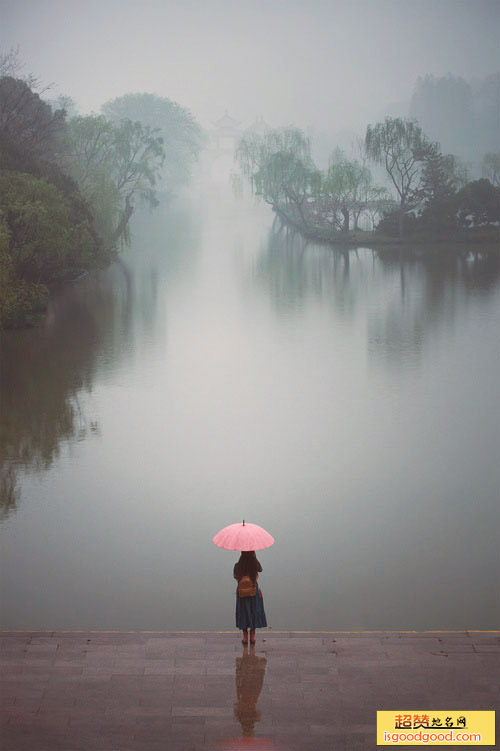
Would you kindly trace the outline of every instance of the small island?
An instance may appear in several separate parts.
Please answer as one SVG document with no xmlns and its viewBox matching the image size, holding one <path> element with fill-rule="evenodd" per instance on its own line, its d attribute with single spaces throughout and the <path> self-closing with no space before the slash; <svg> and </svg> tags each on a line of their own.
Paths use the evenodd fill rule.
<svg viewBox="0 0 500 751">
<path fill-rule="evenodd" d="M 481 248 L 486 252 L 498 251 L 500 244 L 500 154 L 488 153 L 483 158 L 483 174 L 489 175 L 472 181 L 464 164 L 456 156 L 442 153 L 439 143 L 430 141 L 414 119 L 388 118 L 367 128 L 365 140 L 359 144 L 360 159 L 349 159 L 339 147 L 331 155 L 327 169 L 320 170 L 311 157 L 311 143 L 302 130 L 293 126 L 268 131 L 264 134 L 251 133 L 241 139 L 236 154 L 242 173 L 250 182 L 253 192 L 270 205 L 281 223 L 299 232 L 306 238 L 342 247 L 413 248 L 429 252 L 457 245 L 459 253 L 466 245 Z M 387 186 L 375 183 L 370 164 L 383 171 Z"/>
</svg>

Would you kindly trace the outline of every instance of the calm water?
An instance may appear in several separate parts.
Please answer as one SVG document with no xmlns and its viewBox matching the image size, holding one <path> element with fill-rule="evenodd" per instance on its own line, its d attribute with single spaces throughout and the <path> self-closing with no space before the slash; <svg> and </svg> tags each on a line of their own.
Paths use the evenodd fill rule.
<svg viewBox="0 0 500 751">
<path fill-rule="evenodd" d="M 495 262 L 449 259 L 440 262 L 383 260 L 364 248 L 345 256 L 272 230 L 272 212 L 232 198 L 222 191 L 148 216 L 136 223 L 134 247 L 112 269 L 64 289 L 53 301 L 46 324 L 38 330 L 5 334 L 2 341 L 3 508 L 2 529 L 2 627 L 53 629 L 231 629 L 234 625 L 233 553 L 215 548 L 210 539 L 222 527 L 245 518 L 269 529 L 277 544 L 258 555 L 264 570 L 261 579 L 269 625 L 277 629 L 498 629 L 499 353 L 499 276 Z"/>
</svg>

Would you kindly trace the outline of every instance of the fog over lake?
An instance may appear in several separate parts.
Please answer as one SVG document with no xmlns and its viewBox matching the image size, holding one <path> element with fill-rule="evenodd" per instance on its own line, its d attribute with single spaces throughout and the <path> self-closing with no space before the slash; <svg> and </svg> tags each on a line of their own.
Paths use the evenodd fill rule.
<svg viewBox="0 0 500 751">
<path fill-rule="evenodd" d="M 261 579 L 270 626 L 279 629 L 441 629 L 494 628 L 497 624 L 498 365 L 499 281 L 496 263 L 452 257 L 438 261 L 382 259 L 366 248 L 348 256 L 273 228 L 273 216 L 268 207 L 235 198 L 221 186 L 210 199 L 200 197 L 140 218 L 133 247 L 115 267 L 66 288 L 54 299 L 42 330 L 4 333 L 3 405 L 11 442 L 19 450 L 17 507 L 3 520 L 3 628 L 186 629 L 233 628 L 233 565 L 238 555 L 215 548 L 210 539 L 221 527 L 244 519 L 262 525 L 274 535 L 277 544 L 258 554 L 264 569 Z"/>
<path fill-rule="evenodd" d="M 246 4 L 223 0 L 145 0 L 141 4 L 127 0 L 63 0 L 0 0 L 0 47 L 19 46 L 26 68 L 40 77 L 44 85 L 51 85 L 50 98 L 63 94 L 73 97 L 80 112 L 97 112 L 105 101 L 132 91 L 150 91 L 168 97 L 191 109 L 203 125 L 210 126 L 228 109 L 233 118 L 249 125 L 258 113 L 273 127 L 292 123 L 321 132 L 332 150 L 343 136 L 349 144 L 353 134 L 363 134 L 366 124 L 388 114 L 405 114 L 417 76 L 454 74 L 472 80 L 498 71 L 498 34 L 500 11 L 496 0 L 476 0 L 472 2 L 420 0 L 313 0 L 309 4 L 298 0 L 254 0 Z"/>
</svg>

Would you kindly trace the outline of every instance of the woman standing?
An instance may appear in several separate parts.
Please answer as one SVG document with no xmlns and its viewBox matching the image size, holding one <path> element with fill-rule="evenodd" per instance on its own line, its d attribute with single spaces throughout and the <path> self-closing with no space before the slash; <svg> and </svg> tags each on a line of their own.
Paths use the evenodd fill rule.
<svg viewBox="0 0 500 751">
<path fill-rule="evenodd" d="M 236 594 L 236 627 L 242 630 L 242 644 L 248 644 L 248 630 L 250 630 L 250 644 L 255 644 L 255 629 L 267 627 L 267 622 L 264 607 L 262 593 L 258 585 L 258 573 L 262 571 L 262 567 L 256 556 L 255 551 L 246 551 L 241 553 L 239 561 L 235 564 L 233 574 L 238 583 Z M 255 593 L 252 592 L 255 587 Z"/>
</svg>

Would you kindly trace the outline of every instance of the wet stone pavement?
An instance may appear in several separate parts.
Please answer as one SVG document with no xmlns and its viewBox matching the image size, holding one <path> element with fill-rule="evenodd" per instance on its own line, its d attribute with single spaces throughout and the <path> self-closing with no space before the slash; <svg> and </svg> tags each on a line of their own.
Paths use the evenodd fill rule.
<svg viewBox="0 0 500 751">
<path fill-rule="evenodd" d="M 376 710 L 458 709 L 462 710 L 499 709 L 499 682 L 500 632 L 404 632 L 306 633 L 261 631 L 255 648 L 244 649 L 236 633 L 0 632 L 1 702 L 1 750 L 8 751 L 199 751 L 207 749 L 259 749 L 263 751 L 314 751 L 349 749 L 376 749 Z"/>
</svg>

